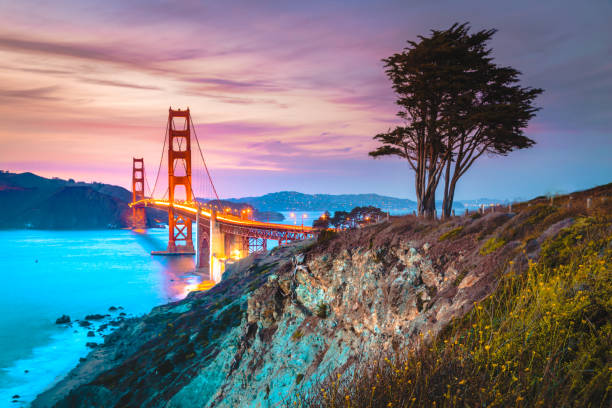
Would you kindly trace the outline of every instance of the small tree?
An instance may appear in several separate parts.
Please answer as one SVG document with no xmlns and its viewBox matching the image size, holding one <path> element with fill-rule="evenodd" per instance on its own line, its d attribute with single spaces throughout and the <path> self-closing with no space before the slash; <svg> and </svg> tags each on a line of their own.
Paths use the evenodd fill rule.
<svg viewBox="0 0 612 408">
<path fill-rule="evenodd" d="M 326 212 L 320 217 L 313 222 L 313 227 L 316 228 L 325 229 L 329 228 L 331 215 L 328 211 L 324 211 Z"/>
<path fill-rule="evenodd" d="M 387 215 L 379 208 L 373 206 L 369 206 L 359 207 L 359 206 L 352 209 L 348 214 L 348 218 L 357 222 L 362 223 L 368 223 L 380 218 L 381 218 Z"/>
<path fill-rule="evenodd" d="M 456 24 L 444 31 L 432 30 L 430 37 L 419 36 L 419 42 L 409 41 L 409 48 L 384 60 L 387 74 L 392 82 L 400 109 L 397 115 L 405 121 L 404 125 L 375 136 L 382 145 L 369 154 L 374 157 L 395 155 L 407 160 L 415 174 L 415 186 L 419 214 L 431 217 L 435 214 L 435 193 L 442 175 L 445 179 L 444 188 L 443 216 L 450 216 L 457 182 L 482 154 L 507 155 L 510 151 L 532 146 L 535 142 L 524 135 L 523 130 L 538 109 L 532 103 L 543 90 L 517 86 L 520 72 L 510 67 L 500 67 L 492 62 L 491 50 L 485 46 L 497 30 L 483 30 L 469 35 L 469 25 L 465 24 Z"/>
<path fill-rule="evenodd" d="M 330 222 L 331 225 L 337 228 L 341 228 L 348 227 L 350 224 L 350 220 L 349 213 L 345 211 L 335 211 L 333 217 L 331 217 Z"/>
</svg>

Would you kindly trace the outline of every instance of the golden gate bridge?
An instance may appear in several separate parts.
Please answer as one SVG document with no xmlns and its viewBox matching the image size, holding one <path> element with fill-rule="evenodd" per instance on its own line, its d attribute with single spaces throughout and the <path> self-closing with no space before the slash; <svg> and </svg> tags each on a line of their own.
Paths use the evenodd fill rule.
<svg viewBox="0 0 612 408">
<path fill-rule="evenodd" d="M 133 158 L 132 175 L 132 228 L 139 229 L 146 227 L 145 207 L 168 211 L 168 243 L 166 251 L 153 251 L 154 255 L 196 255 L 196 269 L 208 273 L 212 281 L 219 282 L 229 260 L 238 260 L 253 253 L 267 250 L 267 240 L 276 240 L 280 246 L 295 241 L 312 237 L 317 233 L 312 227 L 289 225 L 252 220 L 252 212 L 244 209 L 237 214 L 228 207 L 223 208 L 206 163 L 189 110 L 174 110 L 170 108 L 165 132 L 164 143 L 153 189 L 151 189 L 146 177 L 143 158 Z M 157 188 L 164 183 L 159 177 L 163 172 L 164 167 L 167 167 L 167 189 L 159 198 L 156 194 Z M 192 134 L 199 153 L 196 157 L 196 166 L 192 166 Z M 194 222 L 196 226 L 196 239 L 195 246 L 192 238 Z M 149 191 L 145 195 L 145 185 Z"/>
</svg>

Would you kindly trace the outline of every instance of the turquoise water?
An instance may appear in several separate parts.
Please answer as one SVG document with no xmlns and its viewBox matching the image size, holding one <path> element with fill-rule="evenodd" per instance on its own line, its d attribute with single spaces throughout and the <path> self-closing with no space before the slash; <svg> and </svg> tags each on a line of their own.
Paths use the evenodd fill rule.
<svg viewBox="0 0 612 408">
<path fill-rule="evenodd" d="M 102 342 L 100 335 L 86 337 L 87 329 L 74 325 L 70 328 L 56 325 L 55 320 L 64 313 L 74 320 L 83 319 L 86 314 L 107 313 L 110 306 L 121 306 L 128 316 L 142 315 L 155 306 L 184 297 L 192 286 L 200 282 L 201 278 L 190 273 L 194 266 L 192 257 L 154 257 L 149 254 L 153 250 L 164 250 L 167 242 L 167 230 L 157 229 L 141 233 L 125 230 L 80 231 L 40 231 L 34 230 L 0 231 L 0 367 L 0 406 L 26 406 L 35 396 L 64 375 L 89 351 L 85 342 Z M 20 395 L 19 403 L 11 403 L 14 394 Z"/>
</svg>

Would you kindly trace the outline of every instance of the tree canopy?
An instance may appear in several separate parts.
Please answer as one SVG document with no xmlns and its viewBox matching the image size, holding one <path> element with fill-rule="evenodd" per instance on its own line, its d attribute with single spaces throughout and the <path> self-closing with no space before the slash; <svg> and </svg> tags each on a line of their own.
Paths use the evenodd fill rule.
<svg viewBox="0 0 612 408">
<path fill-rule="evenodd" d="M 442 176 L 444 180 L 443 216 L 450 216 L 456 183 L 482 154 L 505 155 L 514 150 L 531 147 L 535 142 L 524 134 L 523 130 L 538 110 L 532 103 L 542 90 L 538 88 L 522 87 L 518 84 L 520 72 L 511 67 L 502 67 L 495 64 L 487 44 L 497 30 L 491 29 L 469 34 L 469 24 L 455 24 L 446 30 L 432 30 L 429 37 L 419 36 L 417 41 L 408 41 L 409 47 L 383 60 L 397 98 L 396 102 L 400 109 L 397 114 L 405 123 L 373 137 L 381 144 L 369 155 L 376 157 L 394 155 L 406 159 L 415 173 L 415 185 L 419 215 L 435 216 L 435 194 Z"/>
<path fill-rule="evenodd" d="M 331 226 L 338 228 L 350 228 L 358 225 L 372 223 L 386 217 L 386 213 L 377 207 L 371 206 L 358 207 L 353 208 L 350 212 L 344 211 L 335 211 L 332 217 L 327 210 L 323 215 L 313 222 L 313 227 L 325 229 Z"/>
</svg>

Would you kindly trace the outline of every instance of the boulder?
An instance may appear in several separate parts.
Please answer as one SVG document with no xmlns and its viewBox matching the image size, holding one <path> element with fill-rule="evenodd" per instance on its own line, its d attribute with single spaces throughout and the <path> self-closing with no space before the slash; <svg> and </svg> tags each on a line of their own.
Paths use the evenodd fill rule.
<svg viewBox="0 0 612 408">
<path fill-rule="evenodd" d="M 56 318 L 55 324 L 67 324 L 71 322 L 71 320 L 69 316 L 67 315 L 62 315 L 62 316 L 57 319 Z"/>
</svg>

